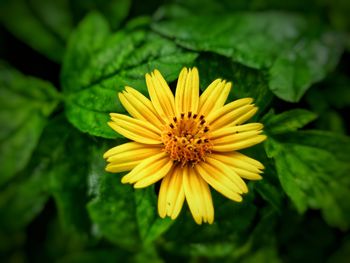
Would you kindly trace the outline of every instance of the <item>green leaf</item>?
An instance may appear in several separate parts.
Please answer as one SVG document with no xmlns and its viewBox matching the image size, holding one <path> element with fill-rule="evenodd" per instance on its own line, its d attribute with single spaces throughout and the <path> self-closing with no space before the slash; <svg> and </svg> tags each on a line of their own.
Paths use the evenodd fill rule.
<svg viewBox="0 0 350 263">
<path fill-rule="evenodd" d="M 273 160 L 269 159 L 264 148 L 264 144 L 261 144 L 256 146 L 242 150 L 242 153 L 247 155 L 254 159 L 259 161 L 265 165 L 264 173 L 262 175 L 262 180 L 248 182 L 250 187 L 254 189 L 265 201 L 279 213 L 285 208 L 283 203 L 285 195 L 281 187 Z"/>
<path fill-rule="evenodd" d="M 47 117 L 54 109 L 57 105 L 59 96 L 52 85 L 45 81 L 35 78 L 23 75 L 17 71 L 0 64 L 0 121 L 2 125 L 0 132 L 0 185 L 12 178 L 15 174 L 23 169 L 28 162 L 32 153 L 36 146 L 40 136 L 46 123 Z"/>
<path fill-rule="evenodd" d="M 219 20 L 216 15 L 196 16 L 189 16 L 176 19 L 162 21 L 153 24 L 153 29 L 158 32 L 170 38 L 174 38 L 176 43 L 187 48 L 198 51 L 210 51 L 230 58 L 247 66 L 259 69 L 271 66 L 282 50 L 290 48 L 294 41 L 299 37 L 300 33 L 306 26 L 306 21 L 299 16 L 291 15 L 286 13 L 268 12 L 245 12 L 247 13 L 226 14 L 222 14 Z"/>
<path fill-rule="evenodd" d="M 158 263 L 162 263 L 165 261 L 161 259 L 156 248 L 156 246 L 148 245 L 146 246 L 145 246 L 141 249 L 131 258 L 130 257 L 130 262 L 138 263 L 151 262 Z"/>
<path fill-rule="evenodd" d="M 70 1 L 72 8 L 75 12 L 77 17 L 81 18 L 87 13 L 92 11 L 97 10 L 102 13 L 109 23 L 113 29 L 117 29 L 120 25 L 122 21 L 126 18 L 129 12 L 131 5 L 131 0 L 94 0 L 74 1 Z"/>
<path fill-rule="evenodd" d="M 66 97 L 66 115 L 73 124 L 82 131 L 97 136 L 108 138 L 115 138 L 119 135 L 107 126 L 110 112 L 124 112 L 116 94 L 123 89 L 126 84 L 146 93 L 144 74 L 158 68 L 168 82 L 176 79 L 182 67 L 191 64 L 196 59 L 196 54 L 185 52 L 170 41 L 147 31 L 121 31 L 111 35 L 107 22 L 99 15 L 95 13 L 87 17 L 79 26 L 70 39 L 67 52 L 64 61 L 61 79 Z"/>
<path fill-rule="evenodd" d="M 269 245 L 254 251 L 248 255 L 241 261 L 239 262 L 248 263 L 253 263 L 257 262 L 264 263 L 279 263 L 283 261 L 279 258 L 278 253 L 277 246 Z"/>
<path fill-rule="evenodd" d="M 274 158 L 279 178 L 282 186 L 286 193 L 292 200 L 299 212 L 304 212 L 308 207 L 321 210 L 324 218 L 331 226 L 335 226 L 343 229 L 348 229 L 350 225 L 350 204 L 344 201 L 350 194 L 350 181 L 348 175 L 350 171 L 350 159 L 349 155 L 350 147 L 350 138 L 332 133 L 319 131 L 301 131 L 282 134 L 269 139 L 266 144 L 266 150 L 269 156 Z"/>
<path fill-rule="evenodd" d="M 311 36 L 306 36 L 297 41 L 292 48 L 281 53 L 275 61 L 269 70 L 270 79 L 269 84 L 270 88 L 274 93 L 275 95 L 284 100 L 292 102 L 298 102 L 305 92 L 312 84 L 321 80 L 331 71 L 334 69 L 338 62 L 343 51 L 342 38 L 339 34 L 327 31 Z"/>
<path fill-rule="evenodd" d="M 284 196 L 279 184 L 276 186 L 269 177 L 272 175 L 272 176 L 277 177 L 276 172 L 269 167 L 266 167 L 266 171 L 265 171 L 263 176 L 263 180 L 259 181 L 254 184 L 254 189 L 260 194 L 262 198 L 266 200 L 275 210 L 279 212 L 283 210 L 283 206 L 282 201 Z"/>
<path fill-rule="evenodd" d="M 157 198 L 154 187 L 149 187 L 145 189 L 136 190 L 135 192 L 136 214 L 141 238 L 146 246 L 148 244 L 157 238 L 162 234 L 171 226 L 174 221 L 167 217 L 168 218 L 163 219 L 159 217 L 157 209 Z"/>
<path fill-rule="evenodd" d="M 323 78 L 335 67 L 343 50 L 343 37 L 339 34 L 324 30 L 319 24 L 313 24 L 314 32 L 310 32 L 308 26 L 311 22 L 298 15 L 294 15 L 287 13 L 267 11 L 263 12 L 222 13 L 219 20 L 217 15 L 200 15 L 194 16 L 190 15 L 177 17 L 153 23 L 152 28 L 160 34 L 173 39 L 178 44 L 191 50 L 217 53 L 249 67 L 268 70 L 268 81 L 270 90 L 280 98 L 287 101 L 297 102 L 309 87 Z"/>
<path fill-rule="evenodd" d="M 237 250 L 243 249 L 249 235 L 247 232 L 252 225 L 254 217 L 256 214 L 256 208 L 252 203 L 253 196 L 251 192 L 245 197 L 243 203 L 237 203 L 226 199 L 214 191 L 212 191 L 215 211 L 215 222 L 211 225 L 206 224 L 200 226 L 195 223 L 189 211 L 184 207 L 179 218 L 175 222 L 168 232 L 164 236 L 163 248 L 173 254 L 184 256 L 194 256 L 212 258 L 225 257 Z"/>
<path fill-rule="evenodd" d="M 279 10 L 308 13 L 306 14 L 313 13 L 319 16 L 321 9 L 323 12 L 324 2 L 317 0 L 310 0 L 306 6 L 303 0 L 288 1 L 268 0 L 263 1 L 259 0 L 253 0 L 249 1 L 241 0 L 234 0 L 236 1 L 226 0 L 217 1 L 209 0 L 201 0 L 200 6 L 198 0 L 176 0 L 171 3 L 161 7 L 156 13 L 156 17 L 160 16 L 171 17 L 181 17 L 190 16 L 194 14 L 207 15 L 217 14 L 219 17 L 223 14 L 233 13 L 243 11 L 251 11 L 274 10 Z M 335 4 L 335 8 L 339 6 Z M 341 10 L 345 13 L 344 9 Z"/>
<path fill-rule="evenodd" d="M 47 187 L 49 179 L 42 173 L 39 171 L 46 168 L 46 163 L 44 162 L 39 164 L 35 163 L 30 164 L 28 171 L 31 172 L 30 177 L 25 177 L 10 184 L 5 189 L 1 191 L 0 198 L 0 210 L 2 211 L 2 215 L 0 218 L 0 232 L 4 232 L 7 234 L 11 234 L 16 231 L 24 229 L 33 219 L 36 216 L 41 212 L 49 196 Z"/>
<path fill-rule="evenodd" d="M 90 193 L 96 197 L 89 203 L 88 208 L 90 215 L 98 230 L 99 234 L 104 236 L 113 242 L 125 248 L 134 250 L 143 245 L 146 247 L 161 235 L 172 225 L 173 221 L 169 218 L 165 219 L 160 218 L 157 211 L 157 196 L 153 186 L 145 189 L 141 189 L 133 190 L 130 185 L 125 185 L 121 183 L 121 174 L 112 174 L 103 172 L 106 164 L 102 157 L 104 152 L 108 149 L 102 142 L 102 147 L 94 145 L 89 176 Z"/>
<path fill-rule="evenodd" d="M 87 213 L 85 207 L 87 196 L 86 189 L 87 157 L 79 153 L 81 149 L 89 147 L 89 141 L 83 139 L 83 137 L 60 116 L 48 123 L 40 139 L 38 146 L 25 170 L 21 172 L 16 179 L 10 183 L 0 195 L 0 204 L 1 210 L 6 211 L 5 215 L 1 217 L 1 225 L 7 230 L 13 230 L 25 227 L 41 211 L 49 196 L 52 195 L 56 204 L 60 221 L 62 225 L 63 230 L 72 234 L 76 233 L 85 238 L 90 226 Z M 89 153 L 86 149 L 83 153 Z"/>
<path fill-rule="evenodd" d="M 87 186 L 87 179 L 89 159 L 91 141 L 74 128 L 61 116 L 50 122 L 47 130 L 43 135 L 47 140 L 45 147 L 46 155 L 50 156 L 49 171 L 45 171 L 46 175 L 50 177 L 50 186 L 49 190 L 54 199 L 57 208 L 60 221 L 63 230 L 72 234 L 77 234 L 77 236 L 83 239 L 87 238 L 89 232 L 90 224 L 88 214 L 85 207 L 88 201 Z"/>
<path fill-rule="evenodd" d="M 65 46 L 65 42 L 73 26 L 72 16 L 69 13 L 69 0 L 52 0 L 46 1 L 34 0 L 30 1 L 22 0 L 7 0 L 2 2 L 0 10 L 2 22 L 10 32 L 36 50 L 47 56 L 51 59 L 58 62 L 60 61 L 63 55 Z"/>
<path fill-rule="evenodd" d="M 269 206 L 260 207 L 256 216 L 254 226 L 253 226 L 249 235 L 250 250 L 248 254 L 255 250 L 259 248 L 265 248 L 265 246 L 272 246 L 276 245 L 276 231 L 279 223 L 278 219 L 279 219 L 281 213 L 276 213 L 276 210 Z"/>
<path fill-rule="evenodd" d="M 110 250 L 105 249 L 95 250 L 91 249 L 86 251 L 80 252 L 72 253 L 63 257 L 63 258 L 57 261 L 57 262 L 68 263 L 90 263 L 101 262 L 112 263 L 117 262 L 124 261 L 127 255 L 128 255 L 126 252 L 119 249 L 108 249 Z"/>
<path fill-rule="evenodd" d="M 218 78 L 225 79 L 232 82 L 232 89 L 228 101 L 246 97 L 250 97 L 254 99 L 254 103 L 259 107 L 259 112 L 261 112 L 268 107 L 272 100 L 273 95 L 268 88 L 267 80 L 262 72 L 254 69 L 249 68 L 237 63 L 235 63 L 225 57 L 213 54 L 201 54 L 196 61 L 199 70 L 202 92 L 213 81 Z"/>
<path fill-rule="evenodd" d="M 303 127 L 317 118 L 317 115 L 310 111 L 303 109 L 295 109 L 287 111 L 276 115 L 271 112 L 265 115 L 262 121 L 264 124 L 264 129 L 267 133 L 276 134 L 283 133 L 296 130 Z"/>
<path fill-rule="evenodd" d="M 154 246 L 147 246 L 147 247 L 139 250 L 135 253 L 130 253 L 126 251 L 119 248 L 114 247 L 113 249 L 91 249 L 79 252 L 71 253 L 61 258 L 56 262 L 69 263 L 87 263 L 104 262 L 108 263 L 121 262 L 132 262 L 139 263 L 150 262 L 159 263 L 163 262 L 159 257 L 156 250 Z"/>
<path fill-rule="evenodd" d="M 276 136 L 276 138 L 284 142 L 294 144 L 298 144 L 312 147 L 317 148 L 326 149 L 333 153 L 334 156 L 339 160 L 345 162 L 350 157 L 346 153 L 350 151 L 349 138 L 348 136 L 344 136 L 325 131 L 315 130 L 307 130 L 309 131 L 297 132 L 292 132 L 293 136 L 288 136 L 289 133 Z"/>
<path fill-rule="evenodd" d="M 107 17 L 113 28 L 117 28 L 122 20 L 127 16 L 130 6 L 130 0 L 122 0 L 102 1 L 92 0 L 84 1 L 62 0 L 32 0 L 28 1 L 24 0 L 5 0 L 0 3 L 0 20 L 10 32 L 36 50 L 40 52 L 56 62 L 60 62 L 63 57 L 67 40 L 74 27 L 75 22 L 78 21 L 88 12 L 95 9 L 99 10 Z"/>
<path fill-rule="evenodd" d="M 134 191 L 131 186 L 121 184 L 121 174 L 112 174 L 104 172 L 105 162 L 103 159 L 103 153 L 108 149 L 105 144 L 103 147 L 94 146 L 92 152 L 91 161 L 91 166 L 89 175 L 90 179 L 89 180 L 94 190 L 92 192 L 96 194 L 96 196 L 87 206 L 90 217 L 94 224 L 94 231 L 97 236 L 103 236 L 117 245 L 130 250 L 137 250 L 141 245 L 138 227 L 136 219 L 136 211 L 134 195 Z"/>
</svg>

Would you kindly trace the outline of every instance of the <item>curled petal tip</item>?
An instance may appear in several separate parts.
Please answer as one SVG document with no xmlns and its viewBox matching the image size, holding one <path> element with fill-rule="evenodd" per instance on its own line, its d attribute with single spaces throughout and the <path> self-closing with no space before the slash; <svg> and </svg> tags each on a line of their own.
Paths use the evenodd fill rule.
<svg viewBox="0 0 350 263">
<path fill-rule="evenodd" d="M 125 175 L 124 177 L 122 177 L 121 181 L 124 185 L 125 184 L 129 182 L 127 177 Z"/>
</svg>

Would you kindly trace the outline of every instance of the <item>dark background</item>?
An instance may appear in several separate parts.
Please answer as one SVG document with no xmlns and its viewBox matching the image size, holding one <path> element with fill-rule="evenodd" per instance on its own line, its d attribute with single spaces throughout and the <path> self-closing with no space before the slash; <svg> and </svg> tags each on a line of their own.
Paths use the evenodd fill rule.
<svg viewBox="0 0 350 263">
<path fill-rule="evenodd" d="M 280 223 L 278 227 L 280 235 L 279 251 L 283 258 L 288 262 L 301 262 L 305 259 L 315 258 L 315 262 L 322 262 L 333 253 L 348 234 L 345 232 L 332 228 L 328 228 L 325 222 L 321 219 L 319 211 L 309 210 L 304 217 L 299 220 L 297 226 L 292 219 L 294 215 L 286 214 L 282 216 L 284 222 Z M 17 38 L 2 25 L 0 23 L 0 60 L 6 61 L 10 65 L 26 75 L 31 75 L 49 81 L 59 90 L 61 89 L 60 84 L 60 64 L 54 62 L 32 48 Z M 47 237 L 51 222 L 57 217 L 56 207 L 54 201 L 50 199 L 43 210 L 26 228 L 26 237 L 18 237 L 19 243 L 24 244 L 24 249 L 19 253 L 24 253 L 25 262 L 46 262 L 42 253 Z M 344 19 L 344 15 L 339 12 L 339 16 L 340 23 L 336 22 L 334 17 L 330 18 L 326 4 L 318 6 L 313 6 L 304 1 L 299 1 L 304 3 L 299 5 L 295 4 L 295 6 L 277 7 L 284 10 L 289 9 L 302 13 L 312 13 L 317 16 L 323 17 L 325 21 L 336 26 L 348 33 L 350 23 Z M 152 15 L 165 1 L 150 1 L 134 0 L 132 1 L 129 14 L 125 20 L 141 15 Z M 348 42 L 348 46 L 342 56 L 336 71 L 346 76 L 350 77 L 350 45 Z M 274 107 L 280 112 L 297 107 L 308 107 L 305 97 L 302 101 L 297 104 L 277 101 Z M 349 116 L 350 108 L 348 106 L 337 110 L 345 121 L 346 127 L 346 134 L 349 134 L 350 128 Z M 13 251 L 11 249 L 3 258 L 4 262 L 22 262 L 20 258 L 12 257 L 6 257 L 18 249 L 15 247 Z M 172 258 L 164 252 L 163 256 L 165 260 L 170 261 L 182 260 L 185 258 Z M 323 251 L 308 250 L 307 245 L 323 248 Z M 108 243 L 102 242 L 97 247 L 109 248 L 113 246 Z M 325 85 L 324 83 L 316 84 L 317 88 L 323 89 Z M 206 258 L 201 258 L 194 262 L 207 262 Z M 258 206 L 261 201 L 258 197 L 255 202 Z M 298 243 L 304 243 L 304 247 L 297 246 Z M 326 230 L 320 234 L 319 230 L 320 228 Z M 273 3 L 271 9 L 276 9 Z M 317 124 L 311 124 L 312 129 Z M 288 222 L 289 220 L 293 222 L 291 226 Z M 350 202 L 350 198 L 343 202 Z M 315 244 L 318 241 L 321 245 Z M 304 231 L 299 231 L 301 227 Z M 314 238 L 309 240 L 310 236 Z M 17 237 L 10 237 L 16 239 Z"/>
</svg>

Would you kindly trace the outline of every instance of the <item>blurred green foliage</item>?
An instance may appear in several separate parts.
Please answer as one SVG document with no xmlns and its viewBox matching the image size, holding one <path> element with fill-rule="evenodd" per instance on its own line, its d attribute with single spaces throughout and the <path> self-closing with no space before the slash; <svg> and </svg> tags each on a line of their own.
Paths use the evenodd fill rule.
<svg viewBox="0 0 350 263">
<path fill-rule="evenodd" d="M 103 13 L 108 21 L 114 29 L 118 28 L 123 19 L 128 15 L 130 4 L 130 0 L 114 0 L 110 1 L 104 0 L 97 1 L 93 0 L 23 0 L 4 0 L 0 2 L 0 18 L 4 25 L 15 35 L 20 39 L 25 42 L 33 48 L 44 54 L 53 60 L 58 62 L 62 61 L 67 41 L 71 33 L 76 25 L 85 14 L 93 10 L 97 10 Z"/>
<path fill-rule="evenodd" d="M 230 1 L 196 0 L 143 1 L 139 0 L 88 1 L 52 0 L 2 0 L 0 4 L 1 35 L 10 35 L 36 56 L 43 55 L 47 64 L 59 65 L 60 72 L 51 72 L 61 81 L 56 87 L 49 81 L 38 78 L 44 72 L 36 72 L 36 78 L 10 65 L 12 61 L 2 61 L 0 67 L 0 257 L 1 262 L 262 262 L 348 262 L 350 250 L 349 236 L 350 218 L 350 141 L 347 115 L 350 105 L 349 53 L 350 41 L 350 4 L 344 0 L 279 1 L 275 0 Z M 211 225 L 196 226 L 186 206 L 177 220 L 161 219 L 157 213 L 157 185 L 139 191 L 120 183 L 121 174 L 109 174 L 104 171 L 105 163 L 102 156 L 106 149 L 127 142 L 106 125 L 110 112 L 125 112 L 116 96 L 127 84 L 147 95 L 144 74 L 158 68 L 172 87 L 183 66 L 198 66 L 202 92 L 212 80 L 220 77 L 232 82 L 233 86 L 229 100 L 251 96 L 260 110 L 254 120 L 263 122 L 268 139 L 265 143 L 243 151 L 264 163 L 266 167 L 262 181 L 248 183 L 249 191 L 242 203 L 234 203 L 214 192 L 215 222 Z M 0 53 L 14 52 L 11 48 Z"/>
<path fill-rule="evenodd" d="M 136 28 L 122 31 L 112 34 L 106 20 L 100 15 L 94 13 L 86 17 L 73 34 L 69 42 L 63 64 L 61 77 L 66 106 L 66 113 L 69 120 L 81 130 L 90 134 L 107 138 L 114 138 L 118 136 L 115 132 L 105 125 L 109 121 L 109 112 L 124 112 L 122 106 L 116 96 L 117 92 L 123 90 L 124 86 L 136 87 L 143 92 L 147 89 L 144 80 L 144 74 L 154 68 L 160 68 L 165 76 L 171 81 L 176 79 L 181 68 L 190 63 L 196 58 L 196 54 L 184 51 L 170 41 L 151 32 Z"/>
</svg>

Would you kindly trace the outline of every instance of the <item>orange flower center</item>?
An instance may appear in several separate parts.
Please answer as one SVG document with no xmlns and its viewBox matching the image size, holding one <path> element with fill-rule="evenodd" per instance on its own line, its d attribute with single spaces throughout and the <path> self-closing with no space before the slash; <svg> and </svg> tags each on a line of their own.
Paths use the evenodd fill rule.
<svg viewBox="0 0 350 263">
<path fill-rule="evenodd" d="M 170 158 L 184 166 L 187 164 L 193 165 L 205 160 L 205 156 L 211 151 L 212 145 L 208 136 L 209 126 L 207 125 L 203 115 L 199 116 L 190 112 L 186 113 L 188 114 L 182 113 L 178 117 L 174 117 L 172 122 L 165 127 L 161 137 L 164 145 L 164 149 L 170 156 Z"/>
</svg>

